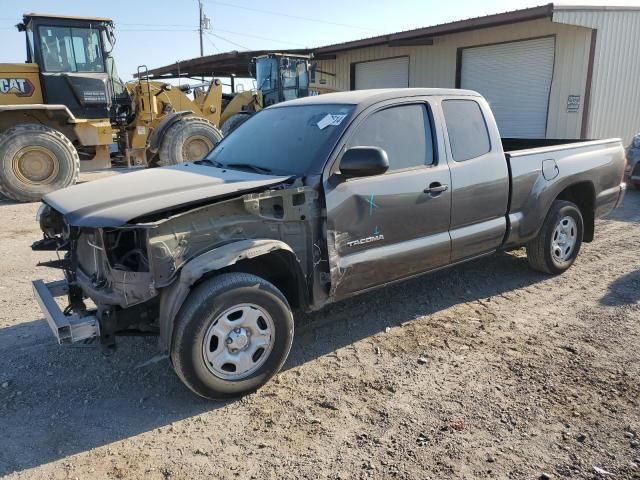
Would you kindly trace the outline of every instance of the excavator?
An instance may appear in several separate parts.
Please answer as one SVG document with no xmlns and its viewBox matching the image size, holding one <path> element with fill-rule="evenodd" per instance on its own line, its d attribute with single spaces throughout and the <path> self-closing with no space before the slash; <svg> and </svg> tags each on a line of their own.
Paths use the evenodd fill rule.
<svg viewBox="0 0 640 480">
<path fill-rule="evenodd" d="M 16 27 L 26 34 L 27 63 L 0 64 L 0 195 L 21 202 L 38 201 L 47 193 L 76 183 L 81 170 L 107 169 L 113 166 L 130 167 L 161 166 L 200 159 L 224 137 L 221 128 L 228 132 L 265 106 L 292 97 L 290 67 L 294 66 L 296 96 L 308 96 L 308 61 L 269 56 L 255 59 L 255 71 L 264 72 L 259 89 L 223 95 L 221 80 L 216 79 L 197 92 L 193 99 L 180 89 L 162 81 L 150 80 L 145 66 L 138 67 L 137 79 L 126 83 L 120 80 L 112 52 L 115 44 L 114 22 L 109 18 L 64 16 L 28 13 Z M 289 88 L 280 84 L 288 82 Z"/>
</svg>

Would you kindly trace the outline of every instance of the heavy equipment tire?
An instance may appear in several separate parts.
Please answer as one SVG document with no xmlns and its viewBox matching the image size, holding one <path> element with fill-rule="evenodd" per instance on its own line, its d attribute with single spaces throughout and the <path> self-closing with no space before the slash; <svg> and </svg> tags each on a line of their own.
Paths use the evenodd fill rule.
<svg viewBox="0 0 640 480">
<path fill-rule="evenodd" d="M 20 124 L 0 133 L 0 195 L 21 202 L 30 202 L 39 201 L 45 194 L 74 184 L 79 176 L 80 160 L 77 152 L 70 140 L 60 132 L 52 128 L 38 124 Z"/>
<path fill-rule="evenodd" d="M 219 129 L 206 119 L 198 117 L 183 117 L 168 128 L 163 138 L 159 152 L 158 166 L 162 166 L 173 165 L 185 162 L 199 160 L 203 158 L 214 146 L 222 140 L 223 136 Z"/>
<path fill-rule="evenodd" d="M 580 250 L 583 238 L 584 226 L 582 214 L 575 204 L 568 201 L 557 200 L 553 203 L 537 236 L 526 245 L 528 259 L 531 267 L 536 270 L 551 274 L 559 274 L 568 269 L 574 262 Z"/>
<path fill-rule="evenodd" d="M 247 113 L 239 113 L 232 116 L 227 120 L 226 120 L 222 126 L 222 132 L 225 137 L 237 128 L 251 117 L 251 115 Z"/>
<path fill-rule="evenodd" d="M 255 391 L 280 370 L 286 360 L 292 344 L 294 328 L 293 314 L 285 297 L 273 284 L 257 276 L 244 273 L 224 273 L 204 281 L 189 294 L 176 317 L 171 352 L 173 366 L 179 378 L 196 394 L 209 399 L 236 397 Z"/>
</svg>

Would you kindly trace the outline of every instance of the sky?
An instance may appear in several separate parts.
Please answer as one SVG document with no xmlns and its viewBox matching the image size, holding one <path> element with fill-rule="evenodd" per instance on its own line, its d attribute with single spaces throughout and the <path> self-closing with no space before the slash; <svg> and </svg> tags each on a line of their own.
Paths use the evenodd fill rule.
<svg viewBox="0 0 640 480">
<path fill-rule="evenodd" d="M 211 19 L 211 28 L 204 37 L 204 55 L 235 50 L 303 48 L 330 44 L 473 17 L 544 4 L 546 0 L 462 0 L 449 2 L 429 0 L 326 0 L 317 3 L 286 0 L 268 2 L 253 0 L 203 0 L 205 14 Z M 20 1 L 0 0 L 0 63 L 20 63 L 25 61 L 24 33 L 17 32 L 14 25 L 20 21 L 23 13 L 30 12 L 107 17 L 112 18 L 116 25 L 117 44 L 114 53 L 120 76 L 129 81 L 140 63 L 152 68 L 199 56 L 198 15 L 198 0 L 157 0 L 153 2 L 125 0 L 26 0 Z M 629 4 L 640 5 L 640 0 L 598 1 L 588 0 L 569 2 L 587 4 Z"/>
</svg>

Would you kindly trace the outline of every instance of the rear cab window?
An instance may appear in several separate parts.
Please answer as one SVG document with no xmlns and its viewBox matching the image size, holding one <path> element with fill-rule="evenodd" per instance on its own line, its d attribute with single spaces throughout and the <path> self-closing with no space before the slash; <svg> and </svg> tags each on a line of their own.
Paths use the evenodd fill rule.
<svg viewBox="0 0 640 480">
<path fill-rule="evenodd" d="M 431 117 L 425 104 L 407 104 L 382 109 L 371 114 L 360 124 L 347 143 L 347 148 L 362 146 L 379 147 L 386 151 L 390 166 L 388 172 L 426 166 L 434 164 L 434 148 Z"/>
<path fill-rule="evenodd" d="M 442 101 L 442 106 L 453 159 L 458 162 L 469 160 L 491 152 L 491 145 L 488 128 L 483 114 L 478 102 L 468 99 L 451 99 Z"/>
</svg>

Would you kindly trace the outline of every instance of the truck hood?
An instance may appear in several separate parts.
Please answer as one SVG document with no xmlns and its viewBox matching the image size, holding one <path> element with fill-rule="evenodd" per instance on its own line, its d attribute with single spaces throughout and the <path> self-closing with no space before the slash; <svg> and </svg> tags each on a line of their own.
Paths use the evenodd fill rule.
<svg viewBox="0 0 640 480">
<path fill-rule="evenodd" d="M 292 177 L 266 175 L 236 170 L 215 168 L 211 166 L 191 163 L 186 163 L 174 166 L 149 169 L 123 174 L 77 185 L 53 192 L 44 197 L 42 201 L 64 215 L 69 225 L 81 227 L 117 227 L 143 216 L 193 204 L 224 197 L 230 197 L 253 191 L 260 191 L 288 180 Z"/>
</svg>

